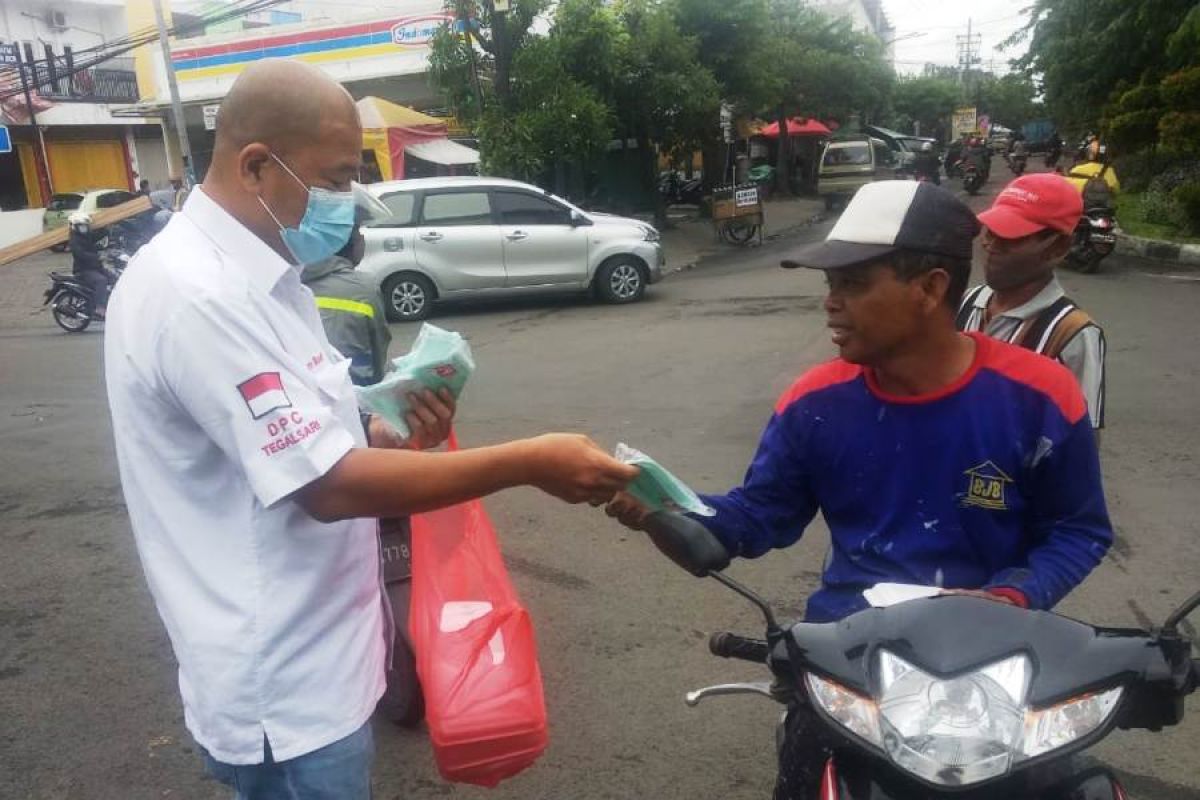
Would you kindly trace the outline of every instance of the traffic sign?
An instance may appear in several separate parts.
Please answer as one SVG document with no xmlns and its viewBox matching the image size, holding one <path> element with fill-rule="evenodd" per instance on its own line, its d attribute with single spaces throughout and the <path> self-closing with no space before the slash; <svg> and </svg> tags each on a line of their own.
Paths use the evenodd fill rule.
<svg viewBox="0 0 1200 800">
<path fill-rule="evenodd" d="M 0 125 L 0 153 L 8 153 L 12 151 L 12 144 L 9 129 L 4 125 Z"/>
<path fill-rule="evenodd" d="M 14 44 L 0 44 L 0 66 L 16 66 L 21 63 L 18 45 Z"/>
</svg>

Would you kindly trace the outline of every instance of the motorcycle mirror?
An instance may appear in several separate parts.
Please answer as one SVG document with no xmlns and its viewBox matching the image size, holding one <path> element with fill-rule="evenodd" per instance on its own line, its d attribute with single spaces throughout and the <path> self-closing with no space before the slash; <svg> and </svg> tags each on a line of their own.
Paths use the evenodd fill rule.
<svg viewBox="0 0 1200 800">
<path fill-rule="evenodd" d="M 660 511 L 648 515 L 643 523 L 643 527 L 654 545 L 673 562 L 696 577 L 706 577 L 727 567 L 730 562 L 730 555 L 722 543 L 704 525 L 689 517 L 675 513 Z"/>
<path fill-rule="evenodd" d="M 1185 601 L 1184 604 L 1174 611 L 1168 618 L 1164 624 L 1163 631 L 1166 633 L 1174 634 L 1182 621 L 1200 606 L 1200 592 L 1197 592 Z"/>
</svg>

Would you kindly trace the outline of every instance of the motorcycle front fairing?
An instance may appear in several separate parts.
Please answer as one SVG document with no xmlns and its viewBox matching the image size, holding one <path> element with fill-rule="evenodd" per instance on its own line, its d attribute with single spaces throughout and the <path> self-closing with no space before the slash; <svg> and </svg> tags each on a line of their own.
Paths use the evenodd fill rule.
<svg viewBox="0 0 1200 800">
<path fill-rule="evenodd" d="M 880 775 L 892 771 L 906 778 L 900 783 L 925 786 L 925 796 L 1005 785 L 1038 765 L 1085 748 L 1106 735 L 1121 719 L 1123 706 L 1135 690 L 1153 694 L 1153 685 L 1170 686 L 1172 672 L 1159 644 L 1143 631 L 1094 627 L 1047 612 L 1031 611 L 981 598 L 949 595 L 861 611 L 833 624 L 798 623 L 772 652 L 771 666 L 778 679 L 811 695 L 811 687 L 832 687 L 845 696 L 835 702 L 861 702 L 866 710 L 856 725 L 834 720 L 817 698 L 812 705 L 831 727 L 881 763 Z M 1003 701 L 972 688 L 980 671 L 998 670 L 1001 683 L 1016 669 L 1016 699 L 1006 711 L 1014 746 L 1021 745 L 1020 715 L 1038 714 L 1075 698 L 1096 696 L 1106 701 L 1103 723 L 1086 734 L 1059 746 L 1051 736 L 1050 743 L 1025 755 L 1009 750 L 1007 765 L 1000 760 L 1004 753 L 994 747 L 987 757 L 997 759 L 994 773 L 972 774 L 970 767 L 910 773 L 895 760 L 897 742 L 909 740 L 885 729 L 879 698 L 884 697 L 881 672 L 886 668 L 891 676 L 920 675 L 939 691 L 979 691 L 970 701 L 983 719 L 991 703 L 998 715 Z M 1167 725 L 1175 714 L 1158 698 Z M 885 753 L 884 741 L 894 750 Z"/>
</svg>

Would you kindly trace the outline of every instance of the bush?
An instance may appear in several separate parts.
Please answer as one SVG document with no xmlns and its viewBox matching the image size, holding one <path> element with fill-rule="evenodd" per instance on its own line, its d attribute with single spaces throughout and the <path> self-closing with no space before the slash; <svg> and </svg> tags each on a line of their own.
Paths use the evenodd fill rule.
<svg viewBox="0 0 1200 800">
<path fill-rule="evenodd" d="M 1200 160 L 1160 160 L 1158 174 L 1151 180 L 1148 188 L 1152 191 L 1163 194 L 1170 194 L 1185 184 L 1200 183 Z"/>
<path fill-rule="evenodd" d="M 1135 152 L 1154 145 L 1158 137 L 1163 111 L 1157 108 L 1121 113 L 1107 121 L 1107 140 L 1116 149 L 1123 152 Z"/>
<path fill-rule="evenodd" d="M 1156 224 L 1171 224 L 1177 221 L 1179 215 L 1173 193 L 1152 189 L 1142 194 L 1135 216 L 1144 222 Z"/>
<path fill-rule="evenodd" d="M 1180 227 L 1190 235 L 1200 235 L 1200 181 L 1193 181 L 1177 187 L 1172 194 Z"/>
<path fill-rule="evenodd" d="M 1163 146 L 1178 153 L 1187 154 L 1200 154 L 1200 111 L 1172 111 L 1163 115 L 1158 124 L 1160 139 Z"/>
<path fill-rule="evenodd" d="M 1114 167 L 1121 182 L 1123 191 L 1131 193 L 1140 193 L 1147 190 L 1151 182 L 1158 174 L 1163 158 L 1157 155 L 1153 150 L 1148 149 L 1138 152 L 1128 152 L 1115 158 Z"/>
<path fill-rule="evenodd" d="M 1200 66 L 1171 74 L 1162 81 L 1161 95 L 1164 102 L 1170 108 L 1186 110 L 1200 110 Z"/>
</svg>

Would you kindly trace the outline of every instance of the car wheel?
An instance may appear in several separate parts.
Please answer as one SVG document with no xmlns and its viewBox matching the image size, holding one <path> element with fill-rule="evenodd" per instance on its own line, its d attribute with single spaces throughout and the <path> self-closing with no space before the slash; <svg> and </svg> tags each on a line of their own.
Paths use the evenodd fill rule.
<svg viewBox="0 0 1200 800">
<path fill-rule="evenodd" d="M 431 282 L 423 276 L 411 273 L 403 273 L 389 278 L 383 283 L 382 290 L 384 305 L 388 318 L 393 321 L 404 322 L 412 322 L 424 320 L 430 315 L 436 292 Z"/>
<path fill-rule="evenodd" d="M 599 269 L 595 281 L 595 285 L 598 296 L 606 302 L 617 304 L 635 302 L 643 296 L 646 284 L 645 272 L 638 261 L 630 257 L 618 257 L 607 262 Z"/>
</svg>

